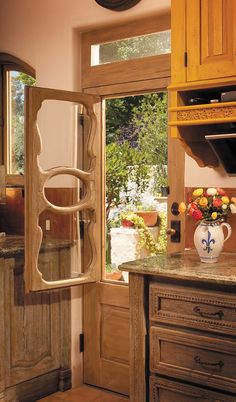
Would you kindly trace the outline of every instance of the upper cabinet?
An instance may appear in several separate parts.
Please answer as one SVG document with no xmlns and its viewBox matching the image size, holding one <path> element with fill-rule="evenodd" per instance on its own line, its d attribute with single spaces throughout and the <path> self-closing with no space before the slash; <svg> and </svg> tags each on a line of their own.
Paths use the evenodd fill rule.
<svg viewBox="0 0 236 402">
<path fill-rule="evenodd" d="M 187 154 L 193 158 L 202 167 L 206 166 L 217 168 L 220 164 L 219 159 L 208 142 L 209 136 L 217 135 L 219 140 L 219 133 L 235 131 L 236 117 L 236 102 L 234 93 L 236 89 L 236 0 L 172 0 L 171 7 L 171 32 L 172 36 L 171 67 L 171 84 L 169 88 L 170 101 L 169 116 L 169 123 L 172 137 L 180 139 Z M 227 101 L 223 94 L 232 92 L 231 102 Z"/>
<path fill-rule="evenodd" d="M 191 0 L 186 2 L 186 46 L 187 54 L 187 81 L 194 81 L 234 76 L 236 73 L 236 64 L 235 53 L 236 55 L 235 14 L 236 4 L 235 0 Z"/>
<path fill-rule="evenodd" d="M 193 82 L 207 80 L 212 80 L 222 78 L 231 77 L 236 75 L 236 61 L 235 57 L 236 53 L 236 4 L 235 0 L 172 0 L 172 51 L 173 55 L 172 62 L 172 84 L 180 82 Z"/>
</svg>

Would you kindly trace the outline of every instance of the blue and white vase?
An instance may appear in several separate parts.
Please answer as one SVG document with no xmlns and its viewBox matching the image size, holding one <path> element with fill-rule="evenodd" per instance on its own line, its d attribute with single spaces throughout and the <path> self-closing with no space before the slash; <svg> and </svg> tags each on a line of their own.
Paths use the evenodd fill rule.
<svg viewBox="0 0 236 402">
<path fill-rule="evenodd" d="M 197 227 L 194 234 L 194 243 L 198 253 L 201 261 L 207 263 L 213 263 L 217 262 L 219 256 L 223 248 L 224 243 L 231 235 L 231 228 L 229 224 L 224 222 L 216 221 L 212 222 L 202 221 Z M 224 238 L 223 227 L 227 227 L 227 236 Z"/>
</svg>

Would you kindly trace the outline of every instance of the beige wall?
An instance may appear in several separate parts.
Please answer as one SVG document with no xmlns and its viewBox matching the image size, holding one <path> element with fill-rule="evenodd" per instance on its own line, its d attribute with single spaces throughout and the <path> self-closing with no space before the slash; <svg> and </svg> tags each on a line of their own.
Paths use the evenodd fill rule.
<svg viewBox="0 0 236 402">
<path fill-rule="evenodd" d="M 185 187 L 213 187 L 218 186 L 216 187 L 235 188 L 236 186 L 236 177 L 231 177 L 227 174 L 222 166 L 216 169 L 208 168 L 203 168 L 199 167 L 195 161 L 191 158 L 186 155 L 185 174 Z"/>
</svg>

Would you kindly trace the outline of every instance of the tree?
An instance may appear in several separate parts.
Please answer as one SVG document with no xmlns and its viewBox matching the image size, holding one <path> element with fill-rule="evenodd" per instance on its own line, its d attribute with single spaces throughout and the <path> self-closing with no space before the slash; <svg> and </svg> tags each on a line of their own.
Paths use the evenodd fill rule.
<svg viewBox="0 0 236 402">
<path fill-rule="evenodd" d="M 120 144 L 116 142 L 111 143 L 106 146 L 106 218 L 108 220 L 111 207 L 118 207 L 121 203 L 122 191 L 125 195 L 125 201 L 129 201 L 129 197 L 132 190 L 129 186 L 129 181 L 132 181 L 136 186 L 136 196 L 145 189 L 148 184 L 149 177 L 148 170 L 142 155 L 137 149 L 130 147 L 129 141 L 125 141 Z"/>
<path fill-rule="evenodd" d="M 153 192 L 159 192 L 161 187 L 167 185 L 167 164 L 168 152 L 167 129 L 167 97 L 166 93 L 152 93 L 144 96 L 141 101 L 138 107 L 133 109 L 133 120 L 136 126 L 138 133 L 138 146 L 146 161 L 146 164 L 153 167 L 154 181 L 154 185 Z"/>
</svg>

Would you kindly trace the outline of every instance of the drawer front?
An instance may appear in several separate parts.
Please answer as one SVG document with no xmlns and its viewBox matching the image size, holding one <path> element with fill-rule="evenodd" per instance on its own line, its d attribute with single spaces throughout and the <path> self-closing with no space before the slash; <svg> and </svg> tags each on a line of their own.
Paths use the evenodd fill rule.
<svg viewBox="0 0 236 402">
<path fill-rule="evenodd" d="M 149 316 L 150 320 L 159 323 L 164 323 L 205 330 L 224 334 L 235 335 L 236 331 L 236 297 L 220 292 L 216 292 L 209 290 L 200 290 L 196 288 L 189 288 L 178 286 L 169 286 L 162 284 L 150 283 L 149 295 L 150 311 Z"/>
<path fill-rule="evenodd" d="M 151 372 L 165 375 L 189 381 L 222 389 L 223 390 L 236 392 L 236 342 L 222 339 L 214 337 L 200 336 L 191 333 L 166 329 L 159 327 L 151 327 L 150 332 L 150 368 Z"/>
<path fill-rule="evenodd" d="M 223 395 L 220 393 L 207 390 L 197 387 L 164 379 L 157 378 L 153 376 L 150 379 L 150 402 L 236 402 L 236 396 Z"/>
</svg>

